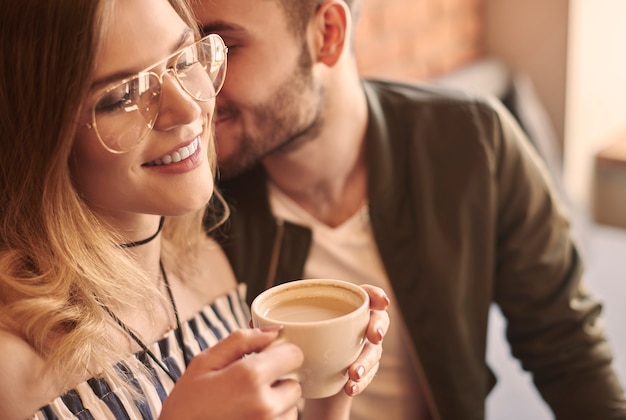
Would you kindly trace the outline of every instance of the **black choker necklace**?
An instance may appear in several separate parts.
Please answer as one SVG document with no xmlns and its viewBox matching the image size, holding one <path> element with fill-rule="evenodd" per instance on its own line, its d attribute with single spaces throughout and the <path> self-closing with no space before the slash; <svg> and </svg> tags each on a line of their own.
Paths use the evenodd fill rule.
<svg viewBox="0 0 626 420">
<path fill-rule="evenodd" d="M 105 305 L 101 305 L 104 309 L 130 338 L 137 343 L 146 354 L 167 374 L 174 383 L 177 383 L 177 378 L 134 332 L 118 317 Z M 183 334 L 178 312 L 172 292 L 171 287 L 163 266 L 162 261 L 159 261 L 160 269 L 172 307 L 175 316 L 176 324 L 176 329 L 174 332 L 176 339 L 182 352 L 185 365 L 187 368 L 192 356 L 189 355 L 183 339 Z"/>
<path fill-rule="evenodd" d="M 164 218 L 165 217 L 161 216 L 158 228 L 156 232 L 151 236 L 147 238 L 141 240 L 128 243 L 125 243 L 118 245 L 121 248 L 130 248 L 145 244 L 150 242 L 156 238 L 161 231 L 164 223 Z"/>
</svg>

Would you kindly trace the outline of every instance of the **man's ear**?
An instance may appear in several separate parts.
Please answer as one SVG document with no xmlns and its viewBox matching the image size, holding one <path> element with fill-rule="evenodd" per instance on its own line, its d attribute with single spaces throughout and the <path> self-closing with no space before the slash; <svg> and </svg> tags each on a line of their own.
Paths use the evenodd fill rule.
<svg viewBox="0 0 626 420">
<path fill-rule="evenodd" d="M 314 53 L 316 57 L 316 62 L 321 62 L 329 66 L 335 65 L 347 44 L 349 19 L 349 12 L 345 3 L 340 0 L 327 0 L 320 5 L 315 15 L 313 24 L 314 38 Z"/>
</svg>

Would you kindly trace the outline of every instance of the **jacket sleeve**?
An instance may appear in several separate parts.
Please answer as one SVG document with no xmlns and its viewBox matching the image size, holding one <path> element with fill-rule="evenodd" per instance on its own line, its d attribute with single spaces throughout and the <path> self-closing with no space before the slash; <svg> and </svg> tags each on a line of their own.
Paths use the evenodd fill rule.
<svg viewBox="0 0 626 420">
<path fill-rule="evenodd" d="M 487 125 L 493 133 L 485 139 L 495 139 L 493 144 L 484 146 L 491 148 L 497 187 L 497 230 L 495 300 L 507 320 L 507 336 L 514 356 L 521 361 L 523 368 L 531 372 L 536 387 L 558 418 L 613 419 L 626 417 L 626 403 L 623 390 L 612 367 L 612 354 L 601 317 L 601 303 L 590 294 L 582 280 L 583 266 L 572 236 L 568 218 L 548 175 L 532 147 L 510 116 L 499 103 L 492 103 L 493 107 L 485 108 L 486 117 L 493 122 Z"/>
</svg>

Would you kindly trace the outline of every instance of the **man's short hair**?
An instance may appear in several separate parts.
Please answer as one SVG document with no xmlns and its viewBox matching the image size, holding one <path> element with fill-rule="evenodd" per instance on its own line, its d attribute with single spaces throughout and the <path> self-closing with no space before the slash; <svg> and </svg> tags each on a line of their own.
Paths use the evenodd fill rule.
<svg viewBox="0 0 626 420">
<path fill-rule="evenodd" d="M 288 22 L 289 27 L 298 37 L 303 37 L 307 26 L 318 7 L 322 4 L 324 0 L 277 0 L 280 5 L 285 12 Z M 343 0 L 350 9 L 354 21 L 356 22 L 358 5 L 358 0 Z"/>
</svg>

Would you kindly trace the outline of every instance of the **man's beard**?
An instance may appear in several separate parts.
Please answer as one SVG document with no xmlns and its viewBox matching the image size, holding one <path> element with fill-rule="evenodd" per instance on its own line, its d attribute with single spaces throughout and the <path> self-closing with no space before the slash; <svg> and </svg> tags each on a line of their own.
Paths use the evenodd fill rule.
<svg viewBox="0 0 626 420">
<path fill-rule="evenodd" d="M 273 153 L 285 153 L 298 147 L 302 143 L 312 140 L 318 135 L 322 125 L 321 112 L 324 92 L 322 87 L 314 85 L 310 61 L 307 53 L 305 58 L 301 58 L 290 78 L 278 88 L 267 102 L 245 108 L 245 114 L 234 105 L 224 104 L 217 112 L 236 117 L 242 125 L 242 131 L 236 142 L 237 149 L 233 155 L 226 161 L 222 159 L 219 163 L 221 178 L 231 178 L 245 171 L 267 156 Z M 247 118 L 245 122 L 241 119 L 243 114 Z"/>
</svg>

